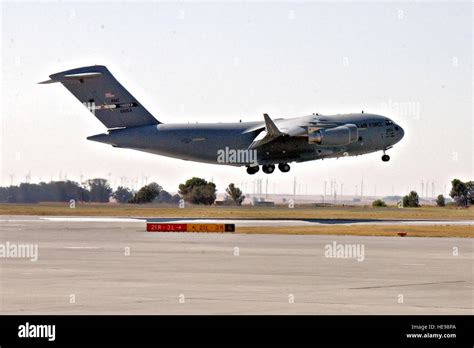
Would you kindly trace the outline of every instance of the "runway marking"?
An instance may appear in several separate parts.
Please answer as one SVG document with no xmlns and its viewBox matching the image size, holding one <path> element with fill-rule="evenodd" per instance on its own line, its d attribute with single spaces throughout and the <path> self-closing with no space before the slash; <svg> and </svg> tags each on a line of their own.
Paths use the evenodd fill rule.
<svg viewBox="0 0 474 348">
<path fill-rule="evenodd" d="M 70 247 L 63 247 L 66 249 L 103 249 L 100 247 L 96 247 L 80 246 L 72 246 Z"/>
<path fill-rule="evenodd" d="M 360 289 L 371 289 L 380 288 L 399 287 L 411 286 L 422 285 L 435 285 L 440 284 L 459 283 L 466 283 L 467 281 L 444 281 L 440 282 L 421 283 L 401 284 L 394 285 L 378 286 L 364 287 L 348 288 L 352 290 L 355 289 L 359 290 Z"/>
<path fill-rule="evenodd" d="M 0 222 L 36 222 L 39 220 L 37 219 L 0 219 Z"/>
<path fill-rule="evenodd" d="M 85 217 L 48 217 L 46 218 L 40 218 L 43 220 L 61 222 L 144 222 L 144 219 L 122 218 L 117 218 Z"/>
<path fill-rule="evenodd" d="M 426 264 L 421 264 L 414 263 L 410 264 L 401 264 L 404 266 L 426 266 Z"/>
</svg>

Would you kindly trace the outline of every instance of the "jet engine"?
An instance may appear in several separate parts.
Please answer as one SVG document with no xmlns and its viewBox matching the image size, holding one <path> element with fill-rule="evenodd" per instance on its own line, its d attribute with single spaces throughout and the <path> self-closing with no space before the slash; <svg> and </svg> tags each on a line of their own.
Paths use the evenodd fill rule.
<svg viewBox="0 0 474 348">
<path fill-rule="evenodd" d="M 359 135 L 357 126 L 353 124 L 346 124 L 346 125 L 334 127 L 335 128 L 319 129 L 315 127 L 308 127 L 308 141 L 310 144 L 329 145 L 347 145 L 354 142 L 358 140 Z"/>
</svg>

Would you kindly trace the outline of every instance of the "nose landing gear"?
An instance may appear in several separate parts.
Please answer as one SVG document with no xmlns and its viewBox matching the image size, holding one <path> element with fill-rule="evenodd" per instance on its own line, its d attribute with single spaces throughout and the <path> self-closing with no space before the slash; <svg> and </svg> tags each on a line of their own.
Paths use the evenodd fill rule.
<svg viewBox="0 0 474 348">
<path fill-rule="evenodd" d="M 381 158 L 383 162 L 388 162 L 390 160 L 390 156 L 386 154 L 385 153 L 386 150 L 383 150 L 383 154 L 382 158 Z"/>
</svg>

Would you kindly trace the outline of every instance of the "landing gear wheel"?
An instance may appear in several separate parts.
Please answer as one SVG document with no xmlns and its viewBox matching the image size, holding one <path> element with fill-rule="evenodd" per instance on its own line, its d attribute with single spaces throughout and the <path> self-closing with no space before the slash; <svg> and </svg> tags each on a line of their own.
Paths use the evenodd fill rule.
<svg viewBox="0 0 474 348">
<path fill-rule="evenodd" d="M 290 166 L 286 163 L 282 163 L 278 164 L 278 167 L 281 172 L 285 173 L 290 171 Z"/>
<path fill-rule="evenodd" d="M 251 175 L 252 175 L 258 172 L 259 170 L 259 166 L 257 166 L 249 167 L 251 166 L 247 167 L 247 173 Z"/>
<path fill-rule="evenodd" d="M 383 163 L 384 162 L 388 162 L 390 160 L 390 156 L 388 155 L 383 155 L 382 158 Z"/>
<path fill-rule="evenodd" d="M 268 165 L 263 165 L 262 168 L 263 172 L 267 174 L 270 174 L 274 172 L 275 168 L 276 167 L 272 164 Z"/>
</svg>

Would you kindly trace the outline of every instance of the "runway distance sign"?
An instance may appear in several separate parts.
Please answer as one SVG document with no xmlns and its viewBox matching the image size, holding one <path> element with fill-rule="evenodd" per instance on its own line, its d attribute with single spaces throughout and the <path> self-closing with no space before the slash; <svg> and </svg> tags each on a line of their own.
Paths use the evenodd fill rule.
<svg viewBox="0 0 474 348">
<path fill-rule="evenodd" d="M 169 223 L 155 223 L 147 222 L 147 226 L 146 230 L 150 232 L 193 232 L 214 233 L 235 232 L 235 224 L 214 224 L 210 223 L 204 224 L 193 223 L 191 224 Z"/>
<path fill-rule="evenodd" d="M 147 223 L 147 231 L 154 232 L 152 231 L 161 232 L 185 232 L 187 228 L 187 224 L 161 223 Z"/>
</svg>

